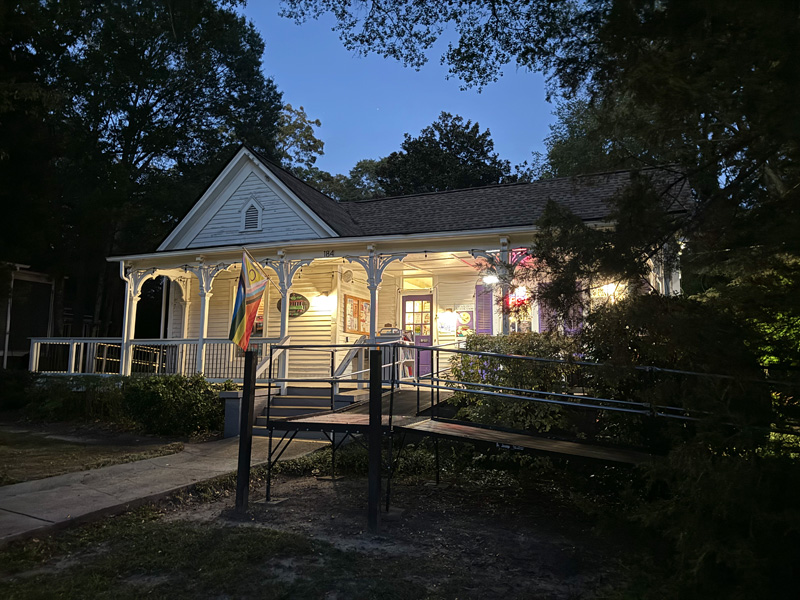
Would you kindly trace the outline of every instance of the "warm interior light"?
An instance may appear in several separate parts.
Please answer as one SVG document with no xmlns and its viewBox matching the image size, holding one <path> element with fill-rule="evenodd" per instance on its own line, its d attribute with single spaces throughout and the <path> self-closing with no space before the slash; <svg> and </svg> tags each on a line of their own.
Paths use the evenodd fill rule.
<svg viewBox="0 0 800 600">
<path fill-rule="evenodd" d="M 517 307 L 525 305 L 528 301 L 528 289 L 524 286 L 518 286 L 508 297 L 508 303 L 509 307 Z"/>
<path fill-rule="evenodd" d="M 450 330 L 455 328 L 457 316 L 455 312 L 450 308 L 448 308 L 443 312 L 438 313 L 438 318 L 442 327 Z"/>
<path fill-rule="evenodd" d="M 312 298 L 311 303 L 315 311 L 326 313 L 332 313 L 336 306 L 336 297 L 326 292 Z"/>
<path fill-rule="evenodd" d="M 613 283 L 609 283 L 602 286 L 602 288 L 601 288 L 603 292 L 606 296 L 611 296 L 615 293 L 617 288 L 617 284 Z"/>
<path fill-rule="evenodd" d="M 489 285 L 493 285 L 499 283 L 499 279 L 497 275 L 495 274 L 488 274 L 483 277 L 483 283 Z"/>
</svg>

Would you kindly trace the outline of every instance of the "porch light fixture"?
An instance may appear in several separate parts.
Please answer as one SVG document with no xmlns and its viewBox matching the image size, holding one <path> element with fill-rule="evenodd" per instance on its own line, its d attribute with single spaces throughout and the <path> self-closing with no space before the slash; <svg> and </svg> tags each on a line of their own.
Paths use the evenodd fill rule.
<svg viewBox="0 0 800 600">
<path fill-rule="evenodd" d="M 496 274 L 492 273 L 492 274 L 485 275 L 483 278 L 483 283 L 489 285 L 493 285 L 499 283 L 499 278 Z"/>
<path fill-rule="evenodd" d="M 524 286 L 518 286 L 508 297 L 508 305 L 513 308 L 522 306 L 528 303 L 529 298 L 529 294 L 528 289 Z"/>
</svg>

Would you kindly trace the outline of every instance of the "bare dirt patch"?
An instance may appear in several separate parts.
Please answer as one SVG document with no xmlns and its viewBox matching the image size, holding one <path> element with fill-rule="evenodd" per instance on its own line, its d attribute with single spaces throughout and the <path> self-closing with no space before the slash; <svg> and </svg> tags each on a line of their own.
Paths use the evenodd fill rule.
<svg viewBox="0 0 800 600">
<path fill-rule="evenodd" d="M 263 504 L 263 490 L 251 498 L 251 509 L 245 519 L 234 514 L 232 494 L 218 501 L 172 507 L 166 516 L 167 521 L 196 521 L 246 528 L 267 528 L 300 535 L 331 544 L 342 552 L 364 558 L 399 584 L 427 590 L 421 597 L 466 598 L 606 598 L 610 589 L 617 589 L 624 577 L 622 563 L 631 542 L 597 533 L 591 520 L 573 507 L 539 490 L 505 486 L 400 484 L 393 485 L 391 512 L 382 512 L 380 532 L 376 535 L 366 532 L 367 479 L 352 478 L 329 481 L 308 477 L 279 476 L 273 487 L 273 495 L 287 499 L 276 505 Z"/>
</svg>

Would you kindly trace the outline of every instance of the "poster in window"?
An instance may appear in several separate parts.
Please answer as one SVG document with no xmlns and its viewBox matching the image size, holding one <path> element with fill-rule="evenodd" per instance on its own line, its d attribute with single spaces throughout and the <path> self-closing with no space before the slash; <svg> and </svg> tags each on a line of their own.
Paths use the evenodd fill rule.
<svg viewBox="0 0 800 600">
<path fill-rule="evenodd" d="M 346 333 L 355 333 L 368 335 L 370 327 L 370 301 L 366 299 L 345 295 L 345 317 L 344 328 Z"/>
<path fill-rule="evenodd" d="M 474 331 L 474 311 L 470 310 L 456 311 L 457 322 L 456 323 L 456 337 L 465 337 Z"/>
</svg>

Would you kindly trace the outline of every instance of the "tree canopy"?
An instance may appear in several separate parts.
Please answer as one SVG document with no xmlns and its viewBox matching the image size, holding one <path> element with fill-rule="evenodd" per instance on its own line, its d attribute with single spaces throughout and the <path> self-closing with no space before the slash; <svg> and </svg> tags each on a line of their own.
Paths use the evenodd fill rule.
<svg viewBox="0 0 800 600">
<path fill-rule="evenodd" d="M 106 256 L 155 246 L 184 213 L 219 165 L 242 140 L 266 155 L 278 158 L 275 142 L 281 97 L 273 82 L 261 73 L 264 44 L 256 29 L 233 10 L 238 3 L 218 0 L 185 0 L 163 3 L 140 0 L 116 0 L 102 3 L 42 2 L 30 0 L 4 9 L 0 95 L 0 167 L 5 184 L 0 192 L 7 207 L 29 199 L 30 205 L 19 207 L 18 231 L 0 247 L 6 259 L 34 262 L 37 266 L 72 278 L 74 311 L 108 322 L 114 301 L 118 302 L 118 273 L 104 261 Z M 48 244 L 39 245 L 41 225 L 48 231 Z"/>
<path fill-rule="evenodd" d="M 436 121 L 423 129 L 416 138 L 406 133 L 399 152 L 393 152 L 377 164 L 376 171 L 377 181 L 388 195 L 404 195 L 481 186 L 499 183 L 510 175 L 509 161 L 501 160 L 495 151 L 489 130 L 481 131 L 479 124 L 443 111 Z"/>
<path fill-rule="evenodd" d="M 620 161 L 625 167 L 668 162 L 678 166 L 694 190 L 698 206 L 682 222 L 669 224 L 669 230 L 649 229 L 653 243 L 668 232 L 687 241 L 684 268 L 694 276 L 686 288 L 747 319 L 758 317 L 765 339 L 758 343 L 782 348 L 778 364 L 800 366 L 800 336 L 789 334 L 800 322 L 797 294 L 800 289 L 800 174 L 798 168 L 800 129 L 800 4 L 770 0 L 755 7 L 745 2 L 661 0 L 622 0 L 503 2 L 410 2 L 399 0 L 365 0 L 343 4 L 325 0 L 284 0 L 284 15 L 302 21 L 330 11 L 346 46 L 361 52 L 376 52 L 418 68 L 426 61 L 429 49 L 445 34 L 455 37 L 442 58 L 466 85 L 483 86 L 498 78 L 506 64 L 546 73 L 551 94 L 568 99 L 583 98 L 591 110 L 562 115 L 563 131 L 556 130 L 548 154 L 549 163 L 559 173 L 581 169 L 579 155 L 591 144 L 584 163 L 592 170 L 599 157 L 603 166 Z M 638 202 L 628 202 L 628 210 L 637 210 Z M 625 240 L 612 240 L 619 249 Z"/>
</svg>

